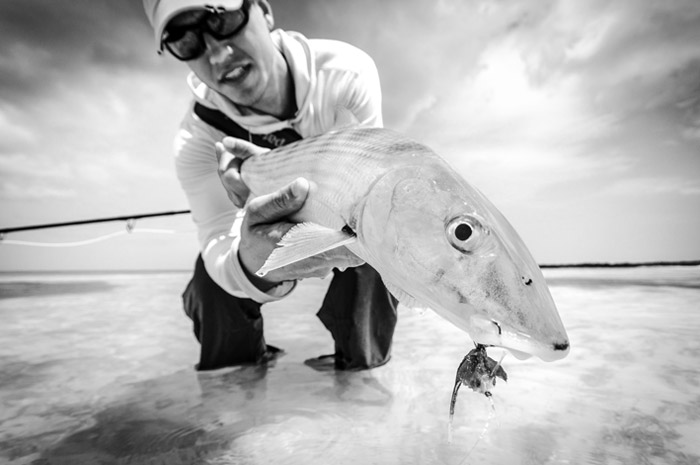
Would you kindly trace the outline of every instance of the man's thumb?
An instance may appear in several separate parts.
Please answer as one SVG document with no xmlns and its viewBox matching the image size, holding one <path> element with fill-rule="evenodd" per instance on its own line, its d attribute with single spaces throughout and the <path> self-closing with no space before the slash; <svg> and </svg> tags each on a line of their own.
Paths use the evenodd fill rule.
<svg viewBox="0 0 700 465">
<path fill-rule="evenodd" d="M 295 180 L 286 186 L 273 193 L 255 198 L 248 203 L 247 212 L 248 220 L 253 224 L 273 223 L 291 215 L 298 211 L 303 205 L 308 195 L 310 188 L 309 180 L 300 177 Z"/>
</svg>

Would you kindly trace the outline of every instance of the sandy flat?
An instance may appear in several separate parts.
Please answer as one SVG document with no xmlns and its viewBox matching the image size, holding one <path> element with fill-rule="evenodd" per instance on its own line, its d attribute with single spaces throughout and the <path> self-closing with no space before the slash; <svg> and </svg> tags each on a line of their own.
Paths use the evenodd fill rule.
<svg viewBox="0 0 700 465">
<path fill-rule="evenodd" d="M 241 367 L 200 374 L 193 370 L 199 351 L 179 302 L 189 273 L 3 276 L 0 282 L 0 363 L 0 462 L 11 464 L 429 464 L 700 464 L 700 269 L 657 268 L 641 270 L 546 270 L 546 275 L 572 343 L 571 355 L 559 362 L 519 361 L 509 355 L 503 360 L 509 383 L 499 382 L 494 391 L 494 410 L 486 398 L 462 388 L 451 428 L 447 420 L 456 367 L 472 344 L 466 335 L 431 312 L 401 308 L 391 361 L 383 367 L 363 372 L 316 371 L 303 363 L 306 359 L 332 352 L 333 342 L 315 315 L 328 281 L 305 280 L 290 298 L 264 308 L 267 341 L 284 349 L 286 354 L 268 367 Z"/>
</svg>

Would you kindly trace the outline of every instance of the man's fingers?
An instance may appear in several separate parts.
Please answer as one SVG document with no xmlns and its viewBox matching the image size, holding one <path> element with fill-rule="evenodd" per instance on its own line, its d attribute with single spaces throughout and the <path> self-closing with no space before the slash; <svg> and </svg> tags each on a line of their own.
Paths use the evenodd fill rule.
<svg viewBox="0 0 700 465">
<path fill-rule="evenodd" d="M 226 149 L 223 143 L 219 142 L 215 142 L 215 147 L 218 163 L 218 170 L 220 176 L 229 171 L 233 171 L 238 172 L 242 163 L 242 159 L 238 157 L 232 152 Z"/>
<path fill-rule="evenodd" d="M 241 165 L 245 159 L 255 155 L 265 153 L 269 149 L 262 148 L 244 140 L 231 137 L 225 137 L 222 141 L 215 144 L 215 148 L 218 164 L 218 173 L 223 185 L 227 192 L 229 198 L 238 208 L 243 208 L 248 198 L 250 192 L 240 174 Z"/>
<path fill-rule="evenodd" d="M 219 163 L 218 172 L 220 179 L 229 197 L 237 207 L 242 208 L 249 194 L 249 191 L 240 174 L 240 167 L 243 161 L 227 150 L 221 142 L 217 142 L 215 146 L 217 157 Z"/>
<path fill-rule="evenodd" d="M 270 150 L 258 146 L 250 142 L 240 139 L 232 137 L 224 137 L 221 142 L 224 149 L 232 153 L 237 157 L 243 160 L 255 155 L 264 153 Z"/>
<path fill-rule="evenodd" d="M 248 204 L 246 217 L 250 225 L 272 223 L 280 220 L 291 215 L 299 210 L 303 205 L 308 195 L 310 187 L 309 182 L 303 178 L 298 178 L 283 188 L 273 193 L 255 198 Z"/>
</svg>

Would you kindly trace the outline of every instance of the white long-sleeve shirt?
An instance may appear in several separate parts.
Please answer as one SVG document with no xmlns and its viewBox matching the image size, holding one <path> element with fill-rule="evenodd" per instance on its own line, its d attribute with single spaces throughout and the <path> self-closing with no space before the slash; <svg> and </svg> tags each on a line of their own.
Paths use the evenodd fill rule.
<svg viewBox="0 0 700 465">
<path fill-rule="evenodd" d="M 208 87 L 193 74 L 188 75 L 188 83 L 194 95 L 193 102 L 182 123 L 175 140 L 175 159 L 177 175 L 188 200 L 197 229 L 200 249 L 207 272 L 215 282 L 230 294 L 240 297 L 247 297 L 261 303 L 281 299 L 294 289 L 295 282 L 287 281 L 266 292 L 259 291 L 247 278 L 238 259 L 238 246 L 243 213 L 231 203 L 217 173 L 218 167 L 214 144 L 227 135 L 200 120 L 191 109 L 195 102 L 222 112 L 251 133 L 264 134 L 290 127 L 303 137 L 318 135 L 337 127 L 355 124 L 374 126 L 382 126 L 380 85 L 375 63 L 366 53 L 346 43 L 328 40 L 308 39 L 297 33 L 278 30 L 272 32 L 273 40 L 285 57 L 293 76 L 298 111 L 292 119 L 282 121 L 270 115 L 242 115 L 234 103 Z"/>
</svg>

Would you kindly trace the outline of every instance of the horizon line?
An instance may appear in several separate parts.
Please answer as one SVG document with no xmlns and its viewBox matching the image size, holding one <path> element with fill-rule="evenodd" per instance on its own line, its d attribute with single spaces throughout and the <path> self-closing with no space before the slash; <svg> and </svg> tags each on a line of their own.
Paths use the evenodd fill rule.
<svg viewBox="0 0 700 465">
<path fill-rule="evenodd" d="M 700 266 L 700 260 L 678 260 L 676 261 L 656 261 L 634 262 L 595 262 L 563 263 L 561 264 L 551 263 L 537 264 L 541 269 L 566 268 L 626 268 L 641 267 L 664 266 Z M 127 269 L 32 269 L 0 270 L 0 274 L 23 273 L 168 273 L 191 272 L 193 268 L 131 268 Z"/>
</svg>

